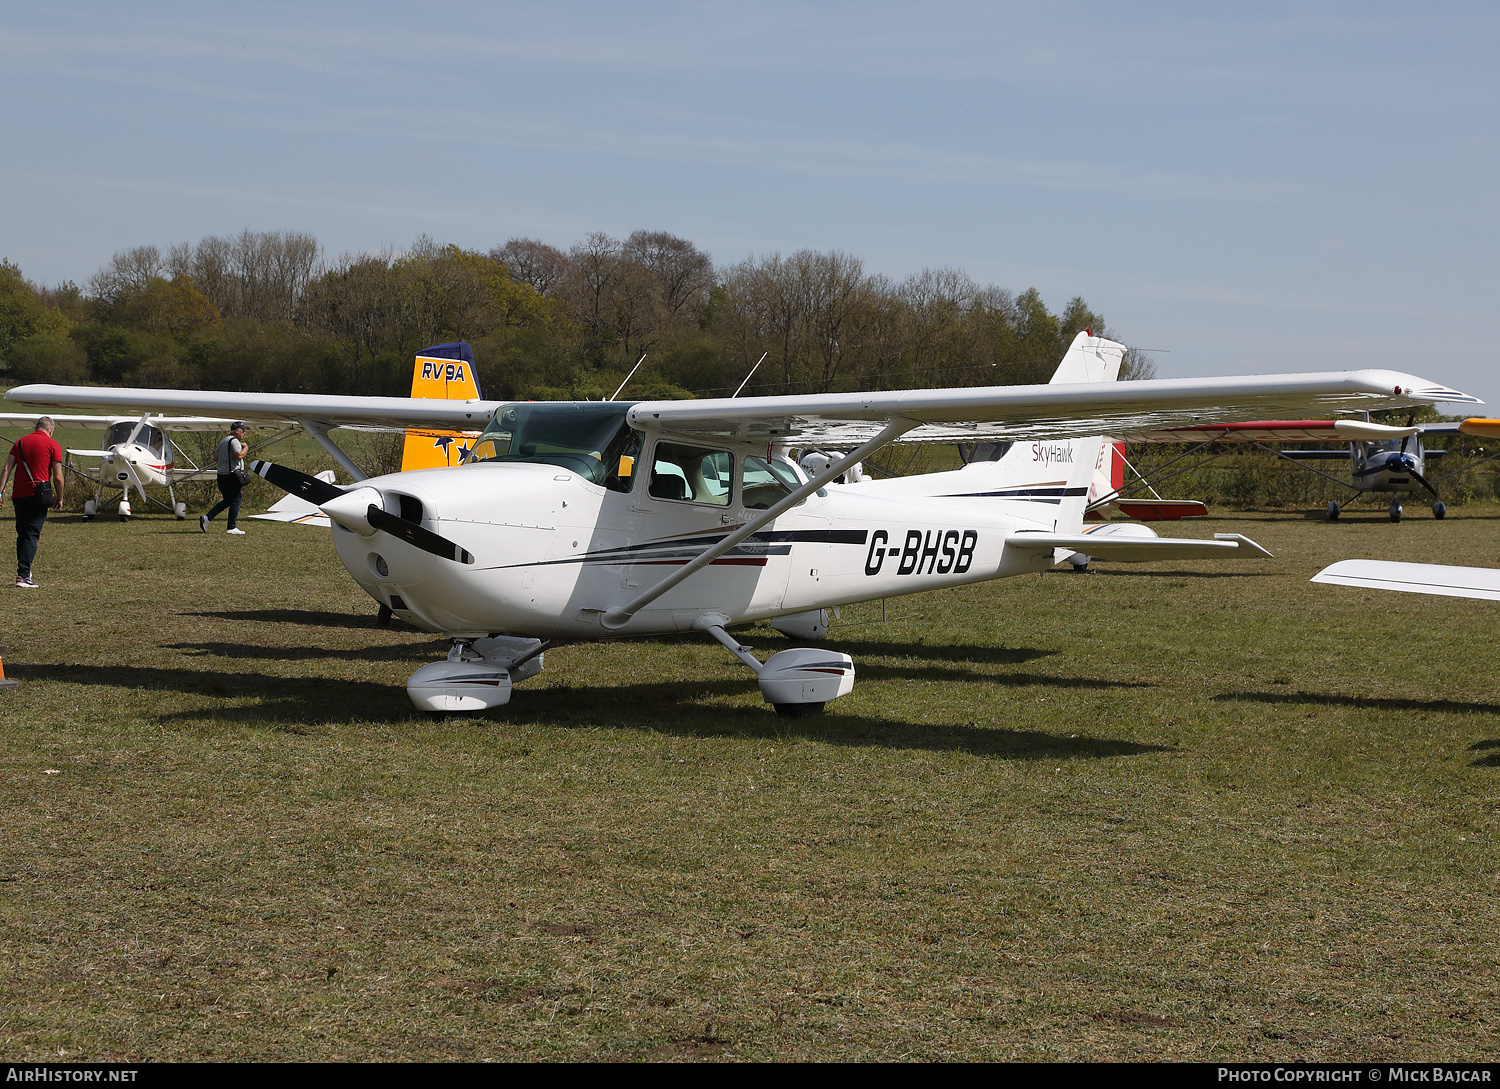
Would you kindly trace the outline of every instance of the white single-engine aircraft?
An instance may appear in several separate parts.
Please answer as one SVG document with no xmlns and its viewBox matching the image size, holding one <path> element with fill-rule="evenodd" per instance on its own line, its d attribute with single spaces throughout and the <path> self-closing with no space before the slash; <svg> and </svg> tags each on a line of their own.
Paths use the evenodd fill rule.
<svg viewBox="0 0 1500 1089">
<path fill-rule="evenodd" d="M 1143 561 L 1268 555 L 1238 533 L 1207 540 L 1083 536 L 1083 515 L 1103 436 L 1272 412 L 1377 408 L 1477 399 L 1408 374 L 1383 370 L 1115 383 L 1125 346 L 1084 332 L 1075 339 L 1048 385 L 645 402 L 508 403 L 24 386 L 6 395 L 28 405 L 121 405 L 230 413 L 239 418 L 309 419 L 330 426 L 352 424 L 484 429 L 465 464 L 363 479 L 345 489 L 263 461 L 253 471 L 323 509 L 342 564 L 371 597 L 410 623 L 451 639 L 448 660 L 422 667 L 407 683 L 415 706 L 436 712 L 492 708 L 508 702 L 513 684 L 539 672 L 550 640 L 592 640 L 698 631 L 715 638 L 757 675 L 762 696 L 784 714 L 815 710 L 852 689 L 855 665 L 847 654 L 807 646 L 780 652 L 761 663 L 728 629 L 764 619 L 797 638 L 821 637 L 830 607 L 1047 569 L 1061 555 L 1085 549 L 1098 559 Z M 846 469 L 896 439 L 935 442 L 1015 439 L 1006 457 L 950 472 L 824 488 Z M 777 449 L 854 446 L 809 479 Z"/>
</svg>

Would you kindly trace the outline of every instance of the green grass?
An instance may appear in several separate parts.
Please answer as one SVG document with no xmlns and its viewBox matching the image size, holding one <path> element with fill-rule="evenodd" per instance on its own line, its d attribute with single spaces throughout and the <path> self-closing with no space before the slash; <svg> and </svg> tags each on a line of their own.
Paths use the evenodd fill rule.
<svg viewBox="0 0 1500 1089">
<path fill-rule="evenodd" d="M 1472 504 L 1445 520 L 1242 515 L 1170 527 L 1176 535 L 1245 531 L 1278 554 L 1274 561 L 1057 571 L 934 595 L 847 608 L 829 643 L 855 655 L 860 681 L 820 719 L 780 720 L 761 702 L 750 674 L 707 638 L 559 647 L 501 711 L 437 723 L 410 708 L 403 681 L 446 647 L 411 629 L 381 631 L 320 531 L 249 521 L 243 540 L 155 516 L 124 524 L 56 516 L 43 533 L 36 593 L 2 589 L 6 673 L 23 683 L 0 698 L 0 1050 L 15 1059 L 248 1059 L 1497 1059 L 1497 800 L 1500 748 L 1493 604 L 1307 584 L 1318 567 L 1346 556 L 1500 564 L 1500 509 Z M 766 628 L 742 635 L 762 656 L 789 643 Z"/>
</svg>

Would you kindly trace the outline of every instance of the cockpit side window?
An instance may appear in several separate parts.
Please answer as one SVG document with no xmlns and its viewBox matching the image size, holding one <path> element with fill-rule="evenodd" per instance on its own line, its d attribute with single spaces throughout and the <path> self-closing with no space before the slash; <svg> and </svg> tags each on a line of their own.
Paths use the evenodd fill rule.
<svg viewBox="0 0 1500 1089">
<path fill-rule="evenodd" d="M 729 452 L 675 443 L 658 442 L 653 453 L 648 490 L 651 498 L 728 506 L 730 497 L 732 476 L 732 459 Z"/>
<path fill-rule="evenodd" d="M 784 462 L 752 456 L 743 459 L 743 472 L 741 496 L 742 506 L 748 510 L 767 510 L 805 482 L 798 477 L 795 468 Z"/>
</svg>

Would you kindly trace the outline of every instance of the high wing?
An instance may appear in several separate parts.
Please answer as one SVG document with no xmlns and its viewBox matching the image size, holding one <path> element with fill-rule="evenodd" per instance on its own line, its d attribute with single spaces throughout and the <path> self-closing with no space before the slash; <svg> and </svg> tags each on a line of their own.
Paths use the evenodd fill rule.
<svg viewBox="0 0 1500 1089">
<path fill-rule="evenodd" d="M 889 421 L 902 420 L 912 425 L 902 442 L 956 442 L 988 437 L 1015 439 L 1079 437 L 1104 433 L 1122 439 L 1201 424 L 1205 416 L 1221 418 L 1291 409 L 1359 410 L 1449 402 L 1474 403 L 1472 396 L 1412 375 L 1383 370 L 1212 378 L 1056 384 L 638 403 L 626 417 L 638 429 L 687 437 L 809 443 L 844 447 L 876 436 Z"/>
<path fill-rule="evenodd" d="M 1309 581 L 1392 591 L 1495 600 L 1500 600 L 1500 570 L 1495 569 L 1370 560 L 1346 560 L 1329 565 Z"/>
</svg>

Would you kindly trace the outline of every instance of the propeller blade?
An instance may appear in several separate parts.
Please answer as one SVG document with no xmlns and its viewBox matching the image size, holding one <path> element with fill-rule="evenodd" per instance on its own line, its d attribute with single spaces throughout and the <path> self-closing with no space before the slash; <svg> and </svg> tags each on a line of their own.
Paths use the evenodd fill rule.
<svg viewBox="0 0 1500 1089">
<path fill-rule="evenodd" d="M 287 493 L 297 496 L 315 505 L 320 505 L 345 493 L 344 489 L 290 468 L 266 461 L 256 460 L 251 463 L 251 471 Z"/>
<path fill-rule="evenodd" d="M 467 550 L 416 523 L 391 514 L 375 504 L 370 504 L 366 516 L 370 526 L 399 538 L 416 547 L 442 558 L 465 564 L 473 564 L 476 560 Z"/>
<path fill-rule="evenodd" d="M 1438 494 L 1432 484 L 1422 475 L 1413 470 L 1408 474 L 1416 480 L 1433 496 L 1435 501 L 1439 498 Z"/>
</svg>

